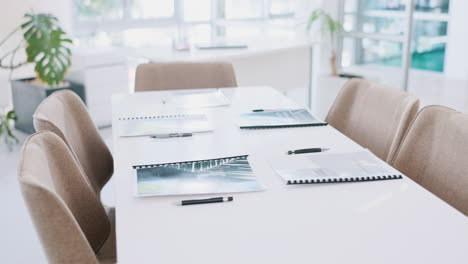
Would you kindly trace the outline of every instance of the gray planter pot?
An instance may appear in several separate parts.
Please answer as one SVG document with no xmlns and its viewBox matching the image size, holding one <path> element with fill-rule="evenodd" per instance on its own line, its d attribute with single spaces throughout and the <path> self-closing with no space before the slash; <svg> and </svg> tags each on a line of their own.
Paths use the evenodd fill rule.
<svg viewBox="0 0 468 264">
<path fill-rule="evenodd" d="M 86 103 L 85 89 L 83 85 L 75 82 L 69 81 L 70 85 L 71 86 L 59 88 L 48 88 L 35 85 L 28 82 L 26 82 L 34 79 L 34 78 L 15 80 L 11 82 L 12 89 L 12 96 L 14 109 L 18 117 L 18 121 L 15 122 L 15 128 L 32 135 L 35 131 L 33 124 L 33 114 L 41 102 L 48 96 L 54 92 L 59 90 L 68 89 L 73 91 Z"/>
</svg>

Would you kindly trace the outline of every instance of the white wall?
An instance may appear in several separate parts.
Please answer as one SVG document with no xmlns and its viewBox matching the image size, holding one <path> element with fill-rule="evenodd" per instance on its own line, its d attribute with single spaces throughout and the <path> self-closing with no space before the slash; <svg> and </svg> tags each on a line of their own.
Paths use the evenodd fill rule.
<svg viewBox="0 0 468 264">
<path fill-rule="evenodd" d="M 4 37 L 24 21 L 23 17 L 26 12 L 45 13 L 50 13 L 58 17 L 63 29 L 67 32 L 71 32 L 72 26 L 72 0 L 1 0 L 0 9 L 0 41 Z M 9 71 L 0 69 L 0 108 L 10 105 L 10 86 L 8 81 Z M 13 78 L 20 78 L 34 75 L 33 68 L 29 66 L 14 72 Z M 18 34 L 15 39 L 4 46 L 0 47 L 0 56 L 5 52 L 10 51 L 17 43 L 20 39 L 22 35 Z M 17 57 L 21 60 L 25 58 L 24 52 L 20 52 Z"/>
<path fill-rule="evenodd" d="M 19 24 L 22 20 L 23 15 L 27 12 L 31 12 L 31 10 L 36 13 L 50 13 L 58 17 L 63 28 L 68 32 L 72 26 L 72 1 L 68 0 L 2 0 L 0 12 L 0 33 L 4 33 L 9 31 Z"/>
</svg>

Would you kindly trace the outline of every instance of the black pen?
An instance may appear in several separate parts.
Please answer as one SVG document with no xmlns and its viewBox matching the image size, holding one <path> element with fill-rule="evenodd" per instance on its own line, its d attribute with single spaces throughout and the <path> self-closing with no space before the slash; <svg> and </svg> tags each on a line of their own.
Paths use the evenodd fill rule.
<svg viewBox="0 0 468 264">
<path fill-rule="evenodd" d="M 166 138 L 183 137 L 190 137 L 194 134 L 190 133 L 171 133 L 169 134 L 160 134 L 149 136 L 152 138 Z"/>
<path fill-rule="evenodd" d="M 253 109 L 252 112 L 270 112 L 279 111 L 283 111 L 286 109 Z"/>
<path fill-rule="evenodd" d="M 308 149 L 303 149 L 291 150 L 287 152 L 288 155 L 297 154 L 311 153 L 322 152 L 329 150 L 330 149 L 324 148 L 306 148 Z"/>
<path fill-rule="evenodd" d="M 181 205 L 183 206 L 188 205 L 202 204 L 209 203 L 217 203 L 228 202 L 233 201 L 233 197 L 216 197 L 214 198 L 203 199 L 185 200 L 181 201 Z"/>
</svg>

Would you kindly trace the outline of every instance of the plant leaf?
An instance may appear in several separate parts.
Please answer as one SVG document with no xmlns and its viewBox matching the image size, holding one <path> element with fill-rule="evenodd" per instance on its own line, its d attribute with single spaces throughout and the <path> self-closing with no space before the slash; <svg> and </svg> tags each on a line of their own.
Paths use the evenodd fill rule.
<svg viewBox="0 0 468 264">
<path fill-rule="evenodd" d="M 322 23 L 321 24 L 320 29 L 322 33 L 324 35 L 327 31 L 330 35 L 330 39 L 333 43 L 333 41 L 335 34 L 340 32 L 344 29 L 343 28 L 342 24 L 335 20 L 326 12 L 322 9 L 315 9 L 311 14 L 308 20 L 307 27 L 307 31 L 310 31 L 312 24 L 313 24 L 320 19 Z"/>
<path fill-rule="evenodd" d="M 50 32 L 50 34 L 34 34 L 29 38 L 26 50 L 28 57 L 28 61 L 32 62 L 36 62 L 35 70 L 38 75 L 39 79 L 51 86 L 58 85 L 63 79 L 66 73 L 67 69 L 71 66 L 71 62 L 70 58 L 71 54 L 71 50 L 67 46 L 73 42 L 65 36 L 65 32 L 60 29 L 55 29 Z"/>
<path fill-rule="evenodd" d="M 317 9 L 312 12 L 309 18 L 306 29 L 308 30 L 306 31 L 310 31 L 312 24 L 314 24 L 324 13 L 325 12 L 321 9 Z"/>
<path fill-rule="evenodd" d="M 55 16 L 48 14 L 29 14 L 29 13 L 24 15 L 27 21 L 21 25 L 23 32 L 23 36 L 27 43 L 26 54 L 27 52 L 27 62 L 36 62 L 35 70 L 40 80 L 46 83 L 50 86 L 58 85 L 62 81 L 67 70 L 71 64 L 70 58 L 71 54 L 71 50 L 66 46 L 73 42 L 69 39 L 65 38 L 65 32 L 63 32 L 59 25 L 58 20 Z"/>
<path fill-rule="evenodd" d="M 50 14 L 31 14 L 27 13 L 29 14 L 25 14 L 25 18 L 27 18 L 27 22 L 24 23 L 20 26 L 23 30 L 23 36 L 26 41 L 34 35 L 40 34 L 44 34 L 49 35 L 53 30 L 60 29 L 58 22 L 58 19 L 54 16 Z"/>
<path fill-rule="evenodd" d="M 19 142 L 18 138 L 14 135 L 9 123 L 11 119 L 16 121 L 18 119 L 15 112 L 12 110 L 5 115 L 0 115 L 0 135 L 1 137 L 4 133 L 6 135 L 5 138 L 5 142 L 7 145 Z"/>
<path fill-rule="evenodd" d="M 9 121 L 7 120 L 12 120 L 17 121 L 18 119 L 18 118 L 14 110 L 12 110 L 8 112 L 6 116 L 6 120 Z"/>
</svg>

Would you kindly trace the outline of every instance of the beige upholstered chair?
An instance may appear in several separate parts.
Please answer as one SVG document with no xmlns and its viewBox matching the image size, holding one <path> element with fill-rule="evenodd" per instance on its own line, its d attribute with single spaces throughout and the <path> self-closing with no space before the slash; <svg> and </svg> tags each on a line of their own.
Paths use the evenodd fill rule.
<svg viewBox="0 0 468 264">
<path fill-rule="evenodd" d="M 115 248 L 114 215 L 113 210 L 107 214 L 97 195 L 92 188 L 90 183 L 70 150 L 60 137 L 49 131 L 44 131 L 30 136 L 24 144 L 18 171 L 18 177 L 24 197 L 47 257 L 50 263 L 115 263 Z"/>
<path fill-rule="evenodd" d="M 429 106 L 422 109 L 417 115 L 403 139 L 391 164 L 391 165 L 463 213 L 468 216 L 468 115 L 457 112 L 449 108 L 438 106 Z"/>
<path fill-rule="evenodd" d="M 225 62 L 176 62 L 174 63 L 148 63 L 139 65 L 136 70 L 135 85 L 135 91 L 146 91 L 163 90 L 182 89 L 205 88 L 237 87 L 237 82 L 232 64 Z"/>
<path fill-rule="evenodd" d="M 85 106 L 79 97 L 74 92 L 67 90 L 62 90 L 52 94 L 43 101 L 38 107 L 33 116 L 34 120 L 34 125 L 37 132 L 47 130 L 55 133 L 62 138 L 72 151 L 86 174 L 89 178 L 95 192 L 99 194 L 104 185 L 108 182 L 113 173 L 113 159 L 110 152 L 94 124 Z"/>
<path fill-rule="evenodd" d="M 366 80 L 358 79 L 351 79 L 344 86 L 338 95 L 326 118 L 326 122 L 362 146 L 367 148 L 384 161 L 389 161 L 393 156 L 396 149 L 409 125 L 418 111 L 419 105 L 419 100 L 413 96 L 392 88 Z"/>
</svg>

